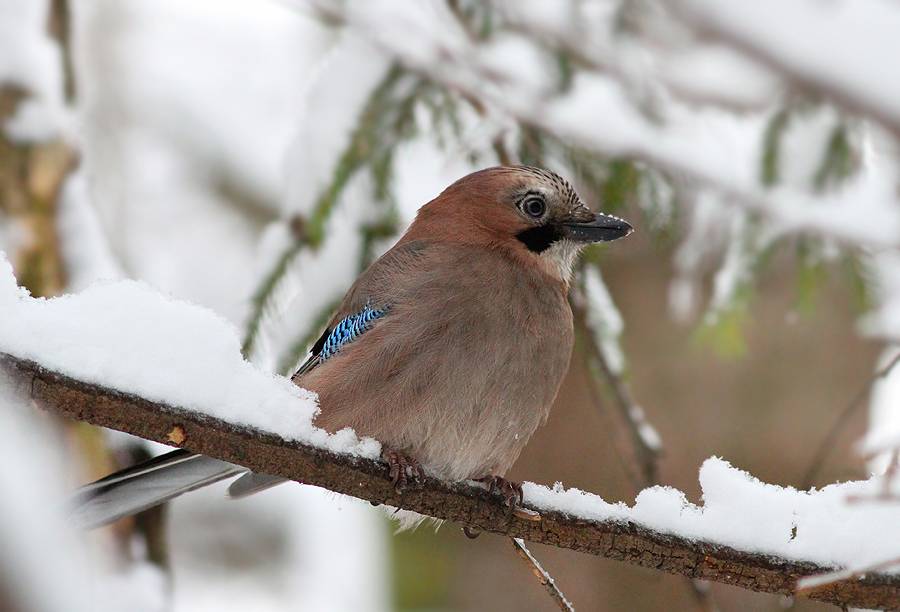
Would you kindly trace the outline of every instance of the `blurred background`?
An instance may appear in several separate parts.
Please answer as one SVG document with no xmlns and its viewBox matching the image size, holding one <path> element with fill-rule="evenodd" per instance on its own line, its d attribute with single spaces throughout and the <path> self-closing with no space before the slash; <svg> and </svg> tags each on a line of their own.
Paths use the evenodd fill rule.
<svg viewBox="0 0 900 612">
<path fill-rule="evenodd" d="M 330 1 L 280 0 L 0 0 L 0 244 L 22 285 L 37 296 L 57 296 L 106 278 L 138 278 L 178 298 L 213 309 L 241 330 L 245 356 L 262 368 L 288 374 L 358 273 L 396 241 L 419 207 L 467 172 L 501 163 L 549 167 L 571 180 L 589 207 L 622 216 L 637 227 L 632 237 L 588 251 L 571 293 L 578 338 L 569 374 L 547 424 L 537 432 L 510 474 L 515 479 L 582 488 L 630 505 L 642 487 L 673 486 L 702 503 L 696 472 L 707 457 L 720 456 L 765 482 L 804 488 L 866 477 L 886 462 L 866 464 L 857 442 L 866 435 L 897 430 L 892 377 L 882 379 L 870 403 L 866 390 L 892 357 L 900 326 L 900 208 L 897 197 L 900 80 L 892 58 L 900 57 L 900 6 L 885 0 L 757 0 L 745 7 L 724 0 Z M 506 539 L 488 535 L 469 541 L 455 525 L 398 534 L 379 508 L 293 483 L 238 502 L 226 502 L 223 487 L 210 487 L 98 532 L 78 536 L 21 518 L 62 498 L 63 492 L 161 450 L 127 436 L 49 418 L 2 396 L 5 427 L 22 434 L 0 448 L 0 456 L 27 471 L 0 476 L 7 491 L 0 500 L 0 610 L 400 610 L 550 610 L 554 607 Z M 532 550 L 578 610 L 824 610 L 826 606 L 704 584 L 566 550 L 536 545 Z"/>
</svg>

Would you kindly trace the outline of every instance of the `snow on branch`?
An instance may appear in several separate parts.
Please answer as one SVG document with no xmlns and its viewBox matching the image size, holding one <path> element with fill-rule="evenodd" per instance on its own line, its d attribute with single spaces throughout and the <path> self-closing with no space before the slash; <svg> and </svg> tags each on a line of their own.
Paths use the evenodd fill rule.
<svg viewBox="0 0 900 612">
<path fill-rule="evenodd" d="M 720 0 L 669 0 L 673 5 L 679 6 L 701 30 L 752 55 L 805 87 L 823 92 L 853 112 L 871 117 L 889 128 L 896 134 L 900 134 L 900 109 L 897 104 L 900 84 L 894 60 L 900 53 L 900 39 L 896 36 L 900 26 L 900 7 L 888 0 L 860 0 L 856 2 L 823 3 L 813 0 L 758 0 L 751 3 L 737 3 Z"/>
<path fill-rule="evenodd" d="M 340 24 L 410 70 L 456 93 L 482 111 L 485 131 L 495 130 L 498 140 L 513 122 L 540 130 L 570 144 L 608 155 L 635 158 L 671 175 L 681 176 L 722 195 L 724 201 L 765 217 L 784 233 L 809 233 L 853 246 L 896 246 L 900 228 L 900 206 L 892 195 L 895 178 L 891 164 L 866 163 L 865 173 L 847 180 L 840 190 L 818 193 L 793 185 L 767 185 L 761 180 L 762 136 L 778 87 L 755 87 L 770 93 L 752 105 L 755 112 L 739 115 L 717 104 L 697 104 L 693 96 L 682 93 L 686 85 L 694 91 L 707 86 L 703 70 L 686 69 L 682 58 L 677 85 L 673 81 L 675 42 L 658 50 L 654 45 L 654 36 L 625 36 L 615 28 L 621 20 L 617 12 L 575 2 L 560 2 L 554 19 L 541 15 L 538 24 L 528 16 L 537 3 L 506 3 L 504 16 L 509 25 L 483 40 L 472 34 L 443 3 L 397 2 L 397 11 L 374 11 L 368 3 L 349 3 L 342 8 L 311 0 L 302 4 L 328 23 Z M 719 49 L 702 49 L 698 53 L 731 76 L 720 84 L 723 95 L 759 80 L 757 73 L 766 69 L 740 53 L 741 44 L 726 55 Z M 681 40 L 696 34 L 672 17 L 661 37 Z M 877 120 L 882 114 L 876 100 L 869 104 L 857 103 L 852 109 Z M 568 56 L 573 71 L 563 79 L 558 72 L 557 55 Z"/>
<path fill-rule="evenodd" d="M 261 471 L 381 504 L 395 505 L 475 529 L 606 557 L 671 573 L 779 595 L 795 595 L 798 578 L 832 570 L 815 563 L 790 560 L 654 530 L 630 521 L 613 519 L 595 520 L 568 513 L 529 506 L 540 514 L 540 521 L 508 516 L 501 497 L 471 483 L 448 483 L 428 477 L 422 487 L 409 489 L 401 501 L 391 488 L 387 464 L 372 458 L 329 451 L 246 426 L 238 426 L 210 416 L 83 381 L 49 370 L 35 362 L 0 352 L 0 367 L 11 386 L 42 408 L 75 419 L 127 432 L 151 440 L 181 447 Z M 804 592 L 803 596 L 837 605 L 881 609 L 900 609 L 900 576 L 872 573 L 859 578 L 826 584 Z"/>
<path fill-rule="evenodd" d="M 706 461 L 699 472 L 704 505 L 691 504 L 682 492 L 664 486 L 642 490 L 633 507 L 608 503 L 596 495 L 556 484 L 551 488 L 524 482 L 526 506 L 540 515 L 538 521 L 519 516 L 509 519 L 501 498 L 472 483 L 448 483 L 430 479 L 401 499 L 392 491 L 378 441 L 359 438 L 349 428 L 332 434 L 315 427 L 316 396 L 279 377 L 257 369 L 241 357 L 237 330 L 209 310 L 167 297 L 147 285 L 130 281 L 94 283 L 82 292 L 51 299 L 35 299 L 17 286 L 9 263 L 0 258 L 0 367 L 11 386 L 41 407 L 74 418 L 229 461 L 258 472 L 276 475 L 378 503 L 397 506 L 481 530 L 604 556 L 683 575 L 781 595 L 795 594 L 797 578 L 848 568 L 866 567 L 897 552 L 894 511 L 877 496 L 884 490 L 879 480 L 838 484 L 808 492 L 765 484 L 715 458 Z M 865 578 L 821 585 L 801 595 L 835 603 L 872 608 L 900 608 L 900 576 L 868 573 Z"/>
</svg>

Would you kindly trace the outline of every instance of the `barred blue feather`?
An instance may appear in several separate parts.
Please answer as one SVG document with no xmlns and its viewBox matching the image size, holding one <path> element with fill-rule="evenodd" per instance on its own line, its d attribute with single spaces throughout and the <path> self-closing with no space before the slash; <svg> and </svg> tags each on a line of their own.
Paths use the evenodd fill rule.
<svg viewBox="0 0 900 612">
<path fill-rule="evenodd" d="M 338 323 L 327 337 L 319 355 L 318 362 L 322 363 L 337 353 L 341 347 L 352 341 L 372 327 L 373 322 L 383 316 L 387 311 L 388 307 L 372 308 L 368 303 L 365 308 L 359 313 L 346 317 Z"/>
</svg>

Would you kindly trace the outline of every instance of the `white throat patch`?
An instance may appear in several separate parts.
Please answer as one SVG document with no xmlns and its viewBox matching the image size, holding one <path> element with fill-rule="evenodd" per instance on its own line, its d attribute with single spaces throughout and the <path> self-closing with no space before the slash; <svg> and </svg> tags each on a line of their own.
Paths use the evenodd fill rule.
<svg viewBox="0 0 900 612">
<path fill-rule="evenodd" d="M 555 242 L 539 255 L 547 263 L 549 268 L 562 280 L 568 284 L 572 275 L 574 264 L 579 254 L 586 244 L 580 243 L 565 238 Z"/>
</svg>

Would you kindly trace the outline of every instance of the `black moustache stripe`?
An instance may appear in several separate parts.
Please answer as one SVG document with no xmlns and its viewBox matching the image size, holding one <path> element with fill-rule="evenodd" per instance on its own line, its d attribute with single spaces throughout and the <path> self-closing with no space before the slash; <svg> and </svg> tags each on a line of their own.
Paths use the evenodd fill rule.
<svg viewBox="0 0 900 612">
<path fill-rule="evenodd" d="M 540 253 L 546 250 L 554 243 L 563 238 L 564 234 L 563 229 L 553 223 L 549 223 L 544 225 L 534 227 L 523 231 L 516 235 L 517 239 L 521 241 L 531 252 Z"/>
</svg>

